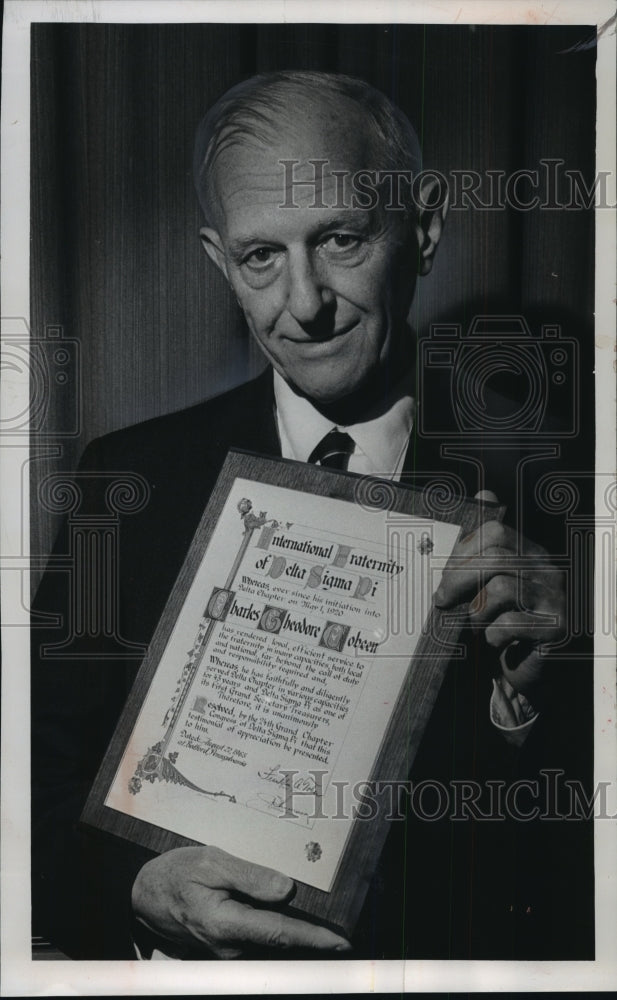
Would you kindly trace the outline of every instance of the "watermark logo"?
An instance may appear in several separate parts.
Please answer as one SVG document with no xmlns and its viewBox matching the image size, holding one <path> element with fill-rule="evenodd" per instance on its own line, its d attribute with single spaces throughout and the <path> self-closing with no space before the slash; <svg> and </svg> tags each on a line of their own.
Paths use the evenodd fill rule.
<svg viewBox="0 0 617 1000">
<path fill-rule="evenodd" d="M 579 169 L 565 167 L 565 160 L 558 158 L 540 158 L 536 166 L 509 172 L 499 169 L 480 171 L 472 169 L 452 169 L 446 174 L 438 170 L 374 169 L 348 170 L 330 169 L 328 160 L 315 158 L 307 161 L 312 176 L 305 176 L 305 165 L 296 159 L 283 159 L 278 161 L 283 170 L 284 197 L 277 207 L 291 210 L 301 208 L 298 200 L 313 195 L 308 207 L 314 209 L 348 209 L 373 210 L 380 204 L 387 211 L 421 211 L 448 208 L 452 211 L 470 211 L 492 212 L 511 209 L 521 213 L 537 209 L 545 211 L 588 211 L 594 208 L 613 210 L 617 206 L 610 193 L 611 171 L 598 171 L 592 179 Z"/>
<path fill-rule="evenodd" d="M 436 779 L 359 781 L 331 780 L 328 770 L 309 770 L 305 776 L 299 770 L 281 769 L 277 781 L 284 791 L 279 800 L 279 818 L 310 823 L 318 819 L 373 821 L 379 819 L 398 821 L 416 820 L 430 823 L 443 820 L 459 823 L 471 821 L 484 822 L 570 822 L 617 819 L 617 786 L 614 781 L 599 781 L 592 787 L 577 779 L 566 777 L 563 768 L 540 769 L 535 776 L 508 781 L 501 779 L 452 779 L 446 782 Z"/>
<path fill-rule="evenodd" d="M 575 339 L 563 337 L 559 325 L 546 323 L 535 336 L 523 316 L 479 315 L 474 317 L 464 334 L 460 324 L 432 324 L 429 337 L 419 340 L 419 368 L 420 404 L 418 408 L 418 431 L 425 437 L 469 439 L 481 435 L 483 440 L 560 439 L 576 436 L 579 426 L 579 347 Z M 494 386 L 506 376 L 514 391 L 508 397 L 495 393 Z M 546 427 L 545 416 L 552 411 L 563 414 L 564 423 Z M 441 400 L 439 408 L 427 404 L 434 398 Z"/>
<path fill-rule="evenodd" d="M 65 336 L 63 328 L 57 325 L 48 325 L 42 337 L 32 336 L 24 317 L 3 317 L 2 368 L 5 392 L 2 416 L 0 420 L 0 434 L 16 436 L 34 434 L 39 438 L 59 439 L 77 437 L 81 431 L 81 361 L 79 341 Z M 62 413 L 62 426 L 50 420 L 52 399 L 57 411 Z"/>
</svg>

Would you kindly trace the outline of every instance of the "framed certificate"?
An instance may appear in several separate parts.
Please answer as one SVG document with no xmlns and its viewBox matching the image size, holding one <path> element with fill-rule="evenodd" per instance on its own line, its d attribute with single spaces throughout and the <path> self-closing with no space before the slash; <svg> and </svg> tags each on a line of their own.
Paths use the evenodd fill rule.
<svg viewBox="0 0 617 1000">
<path fill-rule="evenodd" d="M 350 934 L 387 834 L 393 783 L 406 779 L 449 660 L 463 654 L 457 639 L 466 608 L 441 611 L 431 601 L 457 540 L 487 518 L 501 518 L 504 508 L 452 496 L 436 508 L 430 495 L 417 489 L 319 467 L 232 451 L 228 456 L 142 666 L 82 816 L 82 821 L 160 852 L 183 845 L 212 844 L 253 862 L 280 870 L 297 881 L 298 889 L 288 908 Z"/>
</svg>

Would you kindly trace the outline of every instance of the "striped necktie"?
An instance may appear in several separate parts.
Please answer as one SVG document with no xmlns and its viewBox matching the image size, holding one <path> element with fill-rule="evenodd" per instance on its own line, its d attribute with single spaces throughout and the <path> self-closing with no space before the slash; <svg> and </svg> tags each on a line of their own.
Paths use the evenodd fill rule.
<svg viewBox="0 0 617 1000">
<path fill-rule="evenodd" d="M 314 449 L 308 459 L 308 463 L 317 463 L 327 467 L 343 470 L 347 469 L 350 457 L 355 445 L 353 439 L 346 433 L 334 428 L 324 436 Z"/>
</svg>

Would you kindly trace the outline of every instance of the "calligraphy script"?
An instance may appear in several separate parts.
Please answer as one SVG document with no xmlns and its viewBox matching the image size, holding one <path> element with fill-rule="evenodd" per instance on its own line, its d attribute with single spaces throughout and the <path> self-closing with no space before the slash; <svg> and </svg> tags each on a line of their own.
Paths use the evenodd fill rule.
<svg viewBox="0 0 617 1000">
<path fill-rule="evenodd" d="M 392 531 L 385 514 L 375 515 L 349 502 L 238 479 L 234 484 L 156 672 L 106 804 L 196 840 L 216 844 L 257 862 L 271 865 L 327 889 L 346 840 L 347 822 L 328 823 L 328 797 L 335 782 L 367 780 L 399 694 L 438 579 L 458 532 L 457 526 L 408 516 Z M 317 849 L 306 852 L 308 830 Z M 294 809 L 287 808 L 292 793 Z"/>
</svg>

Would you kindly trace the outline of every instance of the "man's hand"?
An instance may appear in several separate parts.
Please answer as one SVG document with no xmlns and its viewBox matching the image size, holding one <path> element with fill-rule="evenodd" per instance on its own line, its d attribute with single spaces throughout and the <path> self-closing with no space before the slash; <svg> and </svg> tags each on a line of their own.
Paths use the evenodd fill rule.
<svg viewBox="0 0 617 1000">
<path fill-rule="evenodd" d="M 533 701 L 542 678 L 543 660 L 537 647 L 559 641 L 566 635 L 566 600 L 563 574 L 552 564 L 546 550 L 517 534 L 513 529 L 495 521 L 487 521 L 456 545 L 434 598 L 436 606 L 446 608 L 470 600 L 469 616 L 472 629 L 483 629 L 487 644 L 502 654 L 500 660 L 503 674 L 513 688 Z"/>
<path fill-rule="evenodd" d="M 295 886 L 291 879 L 269 868 L 249 863 L 215 847 L 188 847 L 169 851 L 147 863 L 139 873 L 133 887 L 132 902 L 135 915 L 147 928 L 170 941 L 226 959 L 239 958 L 255 947 L 286 950 L 300 948 L 338 952 L 351 950 L 348 941 L 327 929 L 268 909 L 287 900 Z M 255 901 L 260 907 L 251 905 L 247 898 Z"/>
</svg>

